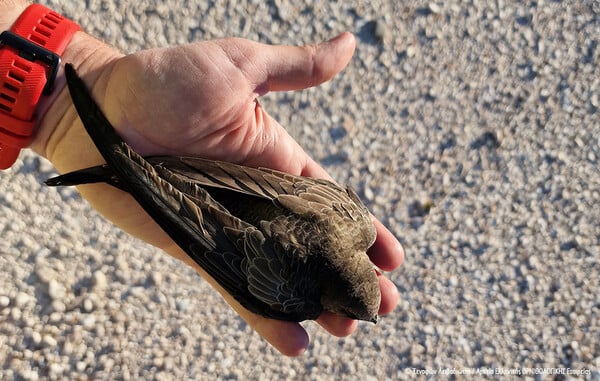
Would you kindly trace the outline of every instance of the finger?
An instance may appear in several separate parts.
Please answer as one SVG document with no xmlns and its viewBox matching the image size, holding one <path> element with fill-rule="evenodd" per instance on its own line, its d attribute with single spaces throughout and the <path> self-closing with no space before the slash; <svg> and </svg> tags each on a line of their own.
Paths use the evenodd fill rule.
<svg viewBox="0 0 600 381">
<path fill-rule="evenodd" d="M 259 94 L 263 94 L 269 91 L 282 91 L 297 90 L 315 86 L 330 79 L 342 70 L 347 64 L 351 58 L 356 44 L 354 36 L 350 33 L 346 32 L 330 40 L 316 45 L 296 46 L 261 46 L 261 53 L 256 56 L 252 66 L 246 70 L 246 74 L 251 82 L 256 84 Z"/>
<path fill-rule="evenodd" d="M 248 325 L 280 352 L 284 355 L 289 356 L 299 356 L 305 351 L 309 344 L 309 339 L 308 335 L 303 327 L 297 323 L 293 322 L 270 319 L 260 316 L 249 311 L 242 306 L 217 284 L 206 274 L 202 275 L 212 280 L 211 283 L 221 294 L 232 307 Z"/>
<path fill-rule="evenodd" d="M 317 320 L 318 323 L 331 334 L 338 337 L 344 337 L 349 335 L 353 333 L 358 325 L 357 321 L 349 318 L 326 311 L 325 310 Z"/>
<path fill-rule="evenodd" d="M 309 339 L 305 330 L 297 323 L 268 319 L 251 313 L 244 309 L 242 310 L 235 309 L 240 315 L 252 328 L 275 348 L 284 355 L 293 357 L 301 355 L 306 349 L 309 343 Z"/>
<path fill-rule="evenodd" d="M 333 180 L 323 168 L 309 156 L 299 144 L 280 126 L 278 122 L 269 115 L 265 113 L 263 117 L 265 125 L 264 131 L 274 131 L 267 144 L 260 144 L 260 149 L 256 149 L 244 158 L 243 164 L 252 167 L 266 167 L 277 170 L 296 175 Z"/>
<path fill-rule="evenodd" d="M 403 263 L 404 257 L 404 251 L 400 243 L 388 229 L 378 220 L 375 217 L 371 216 L 376 229 L 377 235 L 375 242 L 368 251 L 369 256 L 374 264 L 384 271 L 391 271 L 399 267 Z"/>
<path fill-rule="evenodd" d="M 335 181 L 328 173 L 325 169 L 321 167 L 318 163 L 307 155 L 307 158 L 303 168 L 302 169 L 300 174 L 303 176 L 309 177 L 326 179 L 331 181 Z"/>
<path fill-rule="evenodd" d="M 391 313 L 395 308 L 398 303 L 400 295 L 397 288 L 393 282 L 382 275 L 378 275 L 379 284 L 381 292 L 382 297 L 381 302 L 378 313 L 380 315 L 385 315 Z"/>
</svg>

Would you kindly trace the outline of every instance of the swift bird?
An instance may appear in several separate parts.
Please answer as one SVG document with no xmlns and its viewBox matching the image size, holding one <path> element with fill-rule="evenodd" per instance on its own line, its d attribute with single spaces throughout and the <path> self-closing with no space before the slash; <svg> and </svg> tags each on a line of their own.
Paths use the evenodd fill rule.
<svg viewBox="0 0 600 381">
<path fill-rule="evenodd" d="M 73 102 L 86 130 L 106 161 L 104 165 L 76 171 L 47 180 L 46 185 L 61 186 L 105 182 L 131 194 L 160 227 L 197 263 L 243 306 L 253 312 L 269 318 L 292 321 L 315 319 L 325 310 L 356 319 L 375 322 L 381 298 L 376 272 L 365 251 L 373 244 L 376 234 L 367 209 L 353 191 L 326 180 L 297 176 L 265 168 L 252 168 L 229 163 L 193 157 L 158 156 L 144 158 L 136 153 L 121 139 L 93 99 L 72 65 L 67 64 L 65 69 L 68 86 Z"/>
</svg>

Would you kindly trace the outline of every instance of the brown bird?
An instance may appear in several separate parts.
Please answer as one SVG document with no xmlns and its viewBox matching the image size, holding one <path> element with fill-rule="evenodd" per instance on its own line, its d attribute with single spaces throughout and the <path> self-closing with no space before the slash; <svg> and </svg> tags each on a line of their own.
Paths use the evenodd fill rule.
<svg viewBox="0 0 600 381">
<path fill-rule="evenodd" d="M 105 182 L 130 193 L 163 230 L 197 263 L 243 306 L 253 312 L 269 318 L 293 321 L 315 319 L 325 310 L 356 319 L 377 322 L 380 294 L 376 273 L 365 251 L 374 243 L 375 231 L 367 209 L 353 191 L 326 180 L 297 176 L 265 168 L 252 168 L 229 163 L 190 157 L 159 156 L 144 158 L 133 151 L 119 136 L 94 101 L 72 65 L 66 64 L 66 74 L 69 90 L 78 113 L 87 131 L 105 160 L 106 164 L 73 172 L 47 180 L 46 184 L 53 186 Z"/>
</svg>

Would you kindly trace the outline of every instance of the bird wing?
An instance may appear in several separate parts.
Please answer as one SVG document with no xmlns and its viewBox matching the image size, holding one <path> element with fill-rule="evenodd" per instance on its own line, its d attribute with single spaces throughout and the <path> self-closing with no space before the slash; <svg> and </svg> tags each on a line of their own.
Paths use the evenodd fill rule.
<svg viewBox="0 0 600 381">
<path fill-rule="evenodd" d="M 252 168 L 230 163 L 191 157 L 174 157 L 152 157 L 147 160 L 154 165 L 168 168 L 175 176 L 189 181 L 203 187 L 220 188 L 271 201 L 276 205 L 294 214 L 315 222 L 324 220 L 331 225 L 333 219 L 338 223 L 350 225 L 360 231 L 360 237 L 364 237 L 365 242 L 360 244 L 366 249 L 372 244 L 375 238 L 375 231 L 370 220 L 368 209 L 352 189 L 341 187 L 335 183 L 327 180 L 293 175 L 268 168 Z"/>
</svg>

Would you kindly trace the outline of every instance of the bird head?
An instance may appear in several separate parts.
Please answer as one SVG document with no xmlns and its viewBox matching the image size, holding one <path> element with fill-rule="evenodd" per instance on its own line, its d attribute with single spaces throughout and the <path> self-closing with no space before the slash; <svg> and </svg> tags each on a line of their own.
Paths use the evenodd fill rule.
<svg viewBox="0 0 600 381">
<path fill-rule="evenodd" d="M 328 311 L 355 319 L 376 323 L 381 299 L 381 294 L 376 273 L 366 253 L 362 252 L 350 256 L 346 256 L 343 263 L 337 263 L 336 269 L 324 277 L 322 285 L 321 303 L 324 309 Z"/>
</svg>

